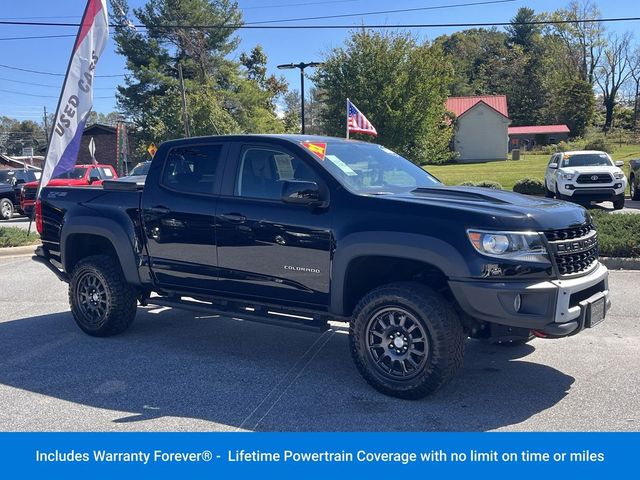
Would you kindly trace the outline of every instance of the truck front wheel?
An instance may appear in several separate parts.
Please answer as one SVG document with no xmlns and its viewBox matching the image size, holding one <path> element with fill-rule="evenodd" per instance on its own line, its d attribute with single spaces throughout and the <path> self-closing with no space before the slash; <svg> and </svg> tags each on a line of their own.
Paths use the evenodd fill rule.
<svg viewBox="0 0 640 480">
<path fill-rule="evenodd" d="M 9 220 L 13 217 L 14 208 L 13 204 L 11 200 L 7 198 L 2 198 L 0 201 L 0 219 L 5 220 Z"/>
<path fill-rule="evenodd" d="M 92 336 L 101 337 L 112 336 L 123 332 L 131 325 L 136 315 L 137 301 L 135 289 L 126 282 L 120 266 L 113 257 L 105 255 L 95 255 L 83 259 L 75 266 L 69 287 L 69 300 L 73 316 L 78 326 L 86 333 Z"/>
<path fill-rule="evenodd" d="M 385 394 L 406 399 L 418 399 L 432 393 L 452 378 L 462 365 L 465 338 L 462 325 L 454 309 L 442 296 L 426 286 L 417 283 L 401 282 L 377 288 L 365 296 L 356 307 L 350 326 L 350 345 L 353 358 L 360 373 L 370 385 Z"/>
</svg>

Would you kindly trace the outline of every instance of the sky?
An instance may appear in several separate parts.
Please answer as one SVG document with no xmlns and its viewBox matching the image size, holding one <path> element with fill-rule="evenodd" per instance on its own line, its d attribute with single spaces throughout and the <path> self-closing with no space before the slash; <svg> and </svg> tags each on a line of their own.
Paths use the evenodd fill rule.
<svg viewBox="0 0 640 480">
<path fill-rule="evenodd" d="M 348 30 L 332 29 L 327 30 L 239 30 L 237 34 L 241 41 L 234 58 L 258 44 L 262 45 L 268 57 L 270 73 L 284 74 L 292 89 L 299 89 L 299 70 L 276 70 L 276 64 L 319 61 L 324 53 L 341 45 L 349 34 Z M 238 0 L 246 22 L 345 14 L 474 3 L 480 0 Z M 570 0 L 516 0 L 487 5 L 463 7 L 329 19 L 298 21 L 290 24 L 335 24 L 359 26 L 366 24 L 506 22 L 512 18 L 520 7 L 527 6 L 538 12 L 551 11 L 566 6 Z M 42 35 L 75 35 L 77 27 L 23 26 L 0 25 L 0 64 L 20 68 L 60 74 L 65 72 L 74 38 L 70 37 L 42 39 L 14 40 L 9 38 Z M 55 110 L 63 77 L 15 71 L 0 66 L 0 114 L 23 120 L 41 120 L 44 106 L 50 113 Z M 28 21 L 61 22 L 78 22 L 87 0 L 0 0 L 0 20 L 18 19 Z M 105 113 L 115 110 L 115 87 L 124 80 L 118 76 L 96 79 L 94 96 L 94 111 Z M 636 0 L 602 0 L 597 2 L 604 18 L 640 16 L 640 3 Z M 124 59 L 115 52 L 115 43 L 110 39 L 97 67 L 97 75 L 122 75 L 126 72 Z M 438 28 L 414 30 L 420 38 L 429 39 L 464 28 Z M 609 31 L 635 31 L 640 29 L 640 22 L 621 22 L 607 25 Z M 140 7 L 146 0 L 129 0 L 130 7 Z M 640 44 L 640 32 L 635 37 Z"/>
</svg>

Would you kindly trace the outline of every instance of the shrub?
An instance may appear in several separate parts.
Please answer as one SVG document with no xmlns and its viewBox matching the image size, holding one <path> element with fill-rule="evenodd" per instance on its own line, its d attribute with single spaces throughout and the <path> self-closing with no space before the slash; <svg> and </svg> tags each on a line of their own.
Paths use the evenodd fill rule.
<svg viewBox="0 0 640 480">
<path fill-rule="evenodd" d="M 0 227 L 0 248 L 22 246 L 35 244 L 39 242 L 39 236 L 35 233 L 27 234 L 27 231 L 23 229 L 15 227 Z"/>
<path fill-rule="evenodd" d="M 481 181 L 476 183 L 476 186 L 480 187 L 493 189 L 502 190 L 502 187 L 500 183 L 493 181 Z"/>
<path fill-rule="evenodd" d="M 605 211 L 591 211 L 592 218 L 598 231 L 598 236 L 600 251 L 600 255 L 604 256 L 621 257 L 640 257 L 640 215 L 636 214 L 622 213 L 617 213 L 613 214 Z"/>
<path fill-rule="evenodd" d="M 519 180 L 514 184 L 513 191 L 517 193 L 525 194 L 530 195 L 544 195 L 545 192 L 543 180 L 535 178 L 526 177 Z"/>
<path fill-rule="evenodd" d="M 465 181 L 461 183 L 457 186 L 462 186 L 473 187 L 477 186 L 476 183 L 475 183 L 471 181 Z"/>
<path fill-rule="evenodd" d="M 606 142 L 604 138 L 596 138 L 587 142 L 584 146 L 584 150 L 594 150 L 603 151 L 609 153 L 613 153 L 613 146 L 609 143 Z"/>
</svg>

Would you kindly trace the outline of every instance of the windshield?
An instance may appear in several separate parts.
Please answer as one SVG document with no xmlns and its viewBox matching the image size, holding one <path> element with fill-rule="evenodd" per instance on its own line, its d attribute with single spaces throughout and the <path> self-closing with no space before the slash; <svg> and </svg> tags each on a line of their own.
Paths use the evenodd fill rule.
<svg viewBox="0 0 640 480">
<path fill-rule="evenodd" d="M 138 164 L 133 168 L 129 174 L 130 175 L 132 176 L 137 175 L 147 175 L 150 167 L 151 162 L 143 162 Z"/>
<path fill-rule="evenodd" d="M 66 172 L 61 173 L 53 177 L 55 179 L 68 179 L 79 180 L 84 178 L 88 167 L 75 167 L 73 170 Z"/>
<path fill-rule="evenodd" d="M 611 166 L 612 164 L 608 155 L 604 153 L 593 153 L 591 154 L 587 154 L 565 155 L 562 163 L 562 167 L 576 167 L 599 166 Z"/>
<path fill-rule="evenodd" d="M 394 152 L 380 145 L 374 144 L 350 142 L 329 142 L 326 146 L 326 150 L 323 161 L 319 162 L 325 168 L 346 187 L 355 193 L 372 194 L 387 194 L 408 192 L 420 187 L 431 187 L 440 185 L 439 181 L 422 169 Z"/>
</svg>

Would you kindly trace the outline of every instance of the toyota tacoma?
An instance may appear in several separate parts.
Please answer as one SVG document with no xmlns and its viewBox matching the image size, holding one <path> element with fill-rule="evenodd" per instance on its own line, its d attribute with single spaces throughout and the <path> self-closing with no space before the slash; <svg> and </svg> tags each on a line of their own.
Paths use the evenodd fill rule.
<svg viewBox="0 0 640 480">
<path fill-rule="evenodd" d="M 324 331 L 331 321 L 349 322 L 351 354 L 363 378 L 382 393 L 404 398 L 421 398 L 447 382 L 462 365 L 465 340 L 469 337 L 505 342 L 525 342 L 533 335 L 547 339 L 574 335 L 603 321 L 610 306 L 607 269 L 598 261 L 598 236 L 586 209 L 571 203 L 474 187 L 447 187 L 423 169 L 381 145 L 329 137 L 246 135 L 182 139 L 164 143 L 155 155 L 145 183 L 106 181 L 101 187 L 45 187 L 36 205 L 36 224 L 43 240 L 34 257 L 69 285 L 70 309 L 77 324 L 86 334 L 102 337 L 122 333 L 133 323 L 138 302 L 292 327 Z"/>
</svg>

